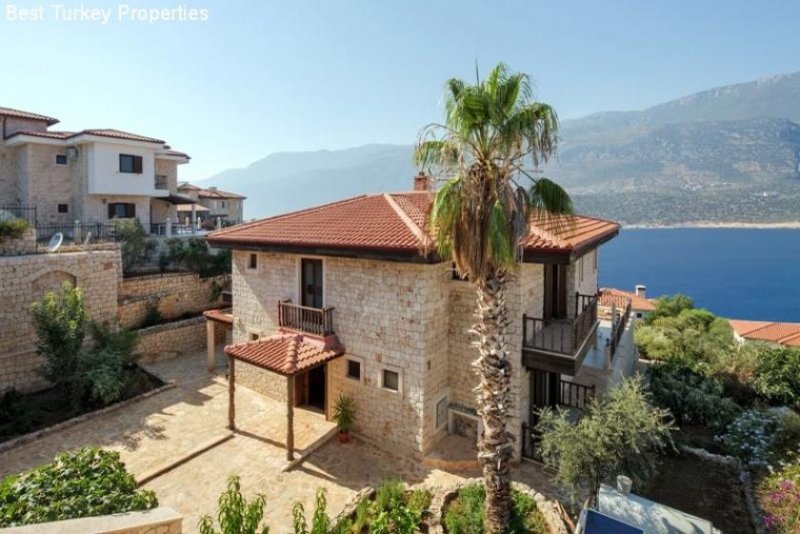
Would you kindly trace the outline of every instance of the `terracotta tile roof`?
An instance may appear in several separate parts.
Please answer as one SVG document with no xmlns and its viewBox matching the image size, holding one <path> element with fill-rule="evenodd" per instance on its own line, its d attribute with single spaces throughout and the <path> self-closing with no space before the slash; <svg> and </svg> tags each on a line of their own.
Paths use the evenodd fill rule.
<svg viewBox="0 0 800 534">
<path fill-rule="evenodd" d="M 203 206 L 199 204 L 179 204 L 177 207 L 177 211 L 182 211 L 191 212 L 194 206 L 195 212 L 205 212 L 210 211 L 209 208 Z"/>
<path fill-rule="evenodd" d="M 299 334 L 277 334 L 261 340 L 241 343 L 225 347 L 225 353 L 235 358 L 283 375 L 291 376 L 344 354 L 344 349 L 338 342 L 334 335 L 324 340 Z"/>
<path fill-rule="evenodd" d="M 775 343 L 787 346 L 800 347 L 800 323 L 785 323 L 741 320 L 729 320 L 730 325 L 738 335 L 748 340 L 763 341 Z"/>
<path fill-rule="evenodd" d="M 197 190 L 197 191 L 201 190 L 201 188 L 190 183 L 186 182 L 183 182 L 178 184 L 178 189 Z"/>
<path fill-rule="evenodd" d="M 655 311 L 656 307 L 654 303 L 650 300 L 642 297 L 633 292 L 625 291 L 613 288 L 601 288 L 599 295 L 599 306 L 610 307 L 614 305 L 618 308 L 623 308 L 627 305 L 627 301 L 630 300 L 632 304 L 632 309 L 646 312 Z"/>
<path fill-rule="evenodd" d="M 45 121 L 48 125 L 52 125 L 58 123 L 59 119 L 38 114 L 5 107 L 0 107 L 0 116 L 7 116 L 41 121 Z"/>
<path fill-rule="evenodd" d="M 202 198 L 227 199 L 247 199 L 244 196 L 229 192 L 224 191 L 217 189 L 200 189 L 198 196 Z"/>
<path fill-rule="evenodd" d="M 89 135 L 142 142 L 164 144 L 163 140 L 158 139 L 113 129 L 86 129 L 78 132 L 71 132 L 49 131 L 45 132 L 35 131 L 19 131 L 7 137 L 11 138 L 24 135 L 30 136 L 61 139 L 69 139 L 84 135 Z"/>
<path fill-rule="evenodd" d="M 161 156 L 170 156 L 181 157 L 189 159 L 191 159 L 189 155 L 185 153 L 179 151 L 168 149 L 170 150 L 166 150 L 159 152 L 156 153 L 156 157 Z"/>
<path fill-rule="evenodd" d="M 432 194 L 426 191 L 400 193 L 366 195 L 235 226 L 208 234 L 209 242 L 231 246 L 241 245 L 364 251 L 418 255 L 430 239 L 425 230 L 427 215 L 432 203 Z M 524 244 L 526 252 L 551 252 L 568 253 L 580 247 L 593 244 L 614 236 L 619 230 L 618 224 L 600 219 L 578 216 L 545 219 L 542 227 L 537 217 L 532 218 L 531 234 Z M 561 227 L 563 234 L 556 235 L 554 229 Z"/>
<path fill-rule="evenodd" d="M 233 319 L 232 310 L 229 308 L 225 309 L 216 309 L 208 310 L 203 312 L 203 316 L 210 320 L 227 324 L 233 324 Z"/>
</svg>

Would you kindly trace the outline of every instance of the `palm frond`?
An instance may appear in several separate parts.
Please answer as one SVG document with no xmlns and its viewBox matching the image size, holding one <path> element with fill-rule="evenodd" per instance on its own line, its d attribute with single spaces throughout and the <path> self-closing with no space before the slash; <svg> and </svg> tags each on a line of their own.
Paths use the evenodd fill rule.
<svg viewBox="0 0 800 534">
<path fill-rule="evenodd" d="M 430 211 L 428 223 L 428 231 L 436 237 L 436 243 L 439 254 L 443 258 L 451 257 L 455 228 L 461 215 L 462 204 L 461 193 L 462 182 L 457 176 L 446 181 L 441 189 L 437 192 Z"/>
</svg>

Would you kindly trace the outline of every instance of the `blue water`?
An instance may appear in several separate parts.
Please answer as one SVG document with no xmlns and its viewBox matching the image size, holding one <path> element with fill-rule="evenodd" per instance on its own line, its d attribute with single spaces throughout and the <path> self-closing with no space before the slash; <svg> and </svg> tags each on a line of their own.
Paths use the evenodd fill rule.
<svg viewBox="0 0 800 534">
<path fill-rule="evenodd" d="M 697 306 L 702 306 L 721 316 L 733 318 L 790 322 L 800 322 L 800 230 L 786 229 L 632 229 L 622 230 L 618 236 L 600 248 L 600 286 L 632 290 L 635 284 L 646 284 L 648 297 L 680 292 L 693 297 Z"/>
</svg>

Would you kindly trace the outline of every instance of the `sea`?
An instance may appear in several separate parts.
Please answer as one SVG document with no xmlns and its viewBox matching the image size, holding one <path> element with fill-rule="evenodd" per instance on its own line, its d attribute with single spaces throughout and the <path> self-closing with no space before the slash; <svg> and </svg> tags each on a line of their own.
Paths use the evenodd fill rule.
<svg viewBox="0 0 800 534">
<path fill-rule="evenodd" d="M 707 308 L 717 315 L 729 318 L 785 322 L 800 322 L 800 229 L 718 228 L 637 228 L 621 230 L 618 236 L 600 248 L 599 285 L 633 291 L 635 284 L 646 284 L 648 297 L 681 293 L 693 297 L 696 306 Z"/>
</svg>

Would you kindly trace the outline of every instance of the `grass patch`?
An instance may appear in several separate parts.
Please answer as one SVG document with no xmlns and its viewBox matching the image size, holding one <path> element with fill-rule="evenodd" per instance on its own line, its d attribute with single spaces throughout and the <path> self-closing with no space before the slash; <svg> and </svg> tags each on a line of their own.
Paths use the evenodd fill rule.
<svg viewBox="0 0 800 534">
<path fill-rule="evenodd" d="M 352 515 L 341 520 L 335 525 L 333 531 L 337 534 L 387 533 L 400 534 L 409 534 L 428 531 L 427 519 L 432 496 L 429 491 L 420 489 L 407 491 L 399 480 L 392 479 L 383 482 L 377 489 L 373 498 L 360 501 Z"/>
<path fill-rule="evenodd" d="M 485 498 L 484 488 L 477 484 L 462 488 L 446 508 L 443 519 L 445 531 L 451 534 L 480 534 L 484 533 L 483 518 L 483 509 Z M 512 489 L 512 506 L 511 523 L 509 527 L 509 533 L 514 534 L 528 533 L 532 534 L 548 532 L 543 515 L 533 498 L 525 494 Z"/>
</svg>

